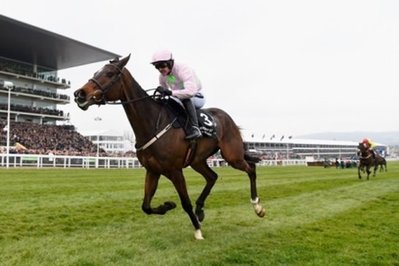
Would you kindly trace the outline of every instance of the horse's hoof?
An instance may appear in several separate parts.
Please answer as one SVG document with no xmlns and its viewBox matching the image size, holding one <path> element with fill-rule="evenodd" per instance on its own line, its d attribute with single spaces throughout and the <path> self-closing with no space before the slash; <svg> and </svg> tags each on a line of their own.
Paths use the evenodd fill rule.
<svg viewBox="0 0 399 266">
<path fill-rule="evenodd" d="M 196 240 L 204 240 L 204 237 L 203 239 L 202 233 L 200 229 L 198 229 L 196 230 L 194 235 Z"/>
<path fill-rule="evenodd" d="M 260 205 L 257 205 L 253 208 L 255 208 L 255 212 L 259 218 L 260 216 L 261 218 L 265 216 L 266 212 L 265 208 Z"/>
<path fill-rule="evenodd" d="M 258 217 L 263 218 L 265 216 L 266 212 L 265 207 L 264 209 L 263 207 L 261 211 L 257 213 Z"/>
</svg>

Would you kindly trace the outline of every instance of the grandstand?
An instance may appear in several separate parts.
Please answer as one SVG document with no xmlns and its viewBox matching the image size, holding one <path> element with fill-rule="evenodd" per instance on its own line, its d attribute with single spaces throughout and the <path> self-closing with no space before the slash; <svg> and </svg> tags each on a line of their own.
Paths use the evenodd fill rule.
<svg viewBox="0 0 399 266">
<path fill-rule="evenodd" d="M 330 160 L 338 158 L 341 159 L 352 159 L 357 157 L 357 151 L 358 141 L 329 140 L 309 139 L 302 139 L 282 136 L 278 138 L 273 135 L 270 139 L 266 139 L 264 134 L 261 138 L 245 132 L 243 134 L 244 141 L 248 149 L 261 155 L 264 160 L 291 160 L 295 159 L 302 160 L 307 159 L 312 160 Z M 389 155 L 389 149 L 386 145 L 378 143 L 376 149 L 381 154 L 385 156 Z"/>
<path fill-rule="evenodd" d="M 60 133 L 65 133 L 66 127 L 56 125 L 69 121 L 69 114 L 63 113 L 62 106 L 70 103 L 70 98 L 65 92 L 71 85 L 67 79 L 59 77 L 57 71 L 63 69 L 111 59 L 120 56 L 118 55 L 34 26 L 0 15 L 0 34 L 1 38 L 0 47 L 0 123 L 2 130 L 1 145 L 5 143 L 4 130 L 8 129 L 6 120 L 9 112 L 11 123 L 10 135 L 14 138 L 11 145 L 15 144 L 15 137 L 20 139 L 20 144 L 30 150 L 40 150 L 35 143 L 27 138 L 23 138 L 22 133 L 31 132 L 33 140 L 33 134 L 45 131 L 46 137 L 56 143 Z M 54 145 L 48 142 L 38 142 L 42 144 L 46 143 L 50 145 L 47 149 L 60 151 L 70 146 L 66 144 Z M 77 131 L 72 139 L 78 139 L 78 143 L 84 143 L 83 136 L 76 136 Z M 91 152 L 92 148 L 89 144 L 81 146 L 88 148 L 87 152 Z M 74 131 L 74 126 L 68 127 L 67 132 Z M 3 85 L 7 83 L 12 85 L 10 90 Z M 10 110 L 8 110 L 8 95 L 10 95 Z M 67 152 L 76 152 L 75 147 L 70 150 L 63 150 Z M 36 125 L 40 125 L 44 128 L 39 129 Z"/>
</svg>

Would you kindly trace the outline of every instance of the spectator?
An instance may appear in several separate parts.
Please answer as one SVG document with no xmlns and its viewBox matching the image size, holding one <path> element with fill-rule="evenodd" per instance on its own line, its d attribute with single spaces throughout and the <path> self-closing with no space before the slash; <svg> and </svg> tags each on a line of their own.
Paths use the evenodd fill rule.
<svg viewBox="0 0 399 266">
<path fill-rule="evenodd" d="M 47 154 L 51 152 L 56 155 L 69 155 L 96 156 L 97 146 L 91 142 L 91 141 L 80 134 L 72 126 L 43 125 L 26 122 L 11 122 L 10 143 L 13 147 L 17 143 L 25 148 L 19 151 L 20 153 L 39 154 Z M 6 140 L 6 131 L 2 131 L 1 141 Z M 6 124 L 5 121 L 0 120 L 0 128 L 4 128 Z M 101 153 L 105 153 L 104 152 L 101 148 Z"/>
</svg>

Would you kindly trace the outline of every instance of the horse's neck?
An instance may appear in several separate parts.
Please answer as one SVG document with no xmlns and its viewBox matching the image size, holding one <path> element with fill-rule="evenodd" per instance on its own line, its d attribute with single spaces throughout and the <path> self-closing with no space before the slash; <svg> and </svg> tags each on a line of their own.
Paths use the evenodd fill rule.
<svg viewBox="0 0 399 266">
<path fill-rule="evenodd" d="M 154 135 L 156 128 L 156 124 L 161 111 L 161 107 L 150 97 L 146 98 L 148 95 L 141 87 L 131 75 L 127 70 L 128 76 L 127 74 L 128 79 L 125 77 L 124 96 L 124 101 L 135 101 L 130 103 L 124 104 L 124 109 L 131 126 L 134 132 L 137 143 L 147 141 L 149 137 Z"/>
<path fill-rule="evenodd" d="M 363 158 L 367 158 L 372 155 L 370 150 L 368 149 L 364 150 L 361 152 L 361 154 Z"/>
</svg>

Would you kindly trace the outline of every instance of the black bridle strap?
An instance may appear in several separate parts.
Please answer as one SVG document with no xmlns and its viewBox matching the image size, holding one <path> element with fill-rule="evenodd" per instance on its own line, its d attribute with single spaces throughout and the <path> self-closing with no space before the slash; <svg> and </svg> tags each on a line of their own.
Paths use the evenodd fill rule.
<svg viewBox="0 0 399 266">
<path fill-rule="evenodd" d="M 96 84 L 96 85 L 99 89 L 101 92 L 101 96 L 102 96 L 99 102 L 104 103 L 108 102 L 107 101 L 105 98 L 105 94 L 110 90 L 115 83 L 119 81 L 119 80 L 123 74 L 123 69 L 120 69 L 117 65 L 111 64 L 107 64 L 111 66 L 112 66 L 118 70 L 118 74 L 107 84 L 104 86 L 99 83 L 94 77 L 88 80 L 90 81 Z"/>
<path fill-rule="evenodd" d="M 100 88 L 101 90 L 102 91 L 103 91 L 103 87 L 102 86 L 96 79 L 92 78 L 88 80 L 96 84 L 96 86 Z"/>
</svg>

